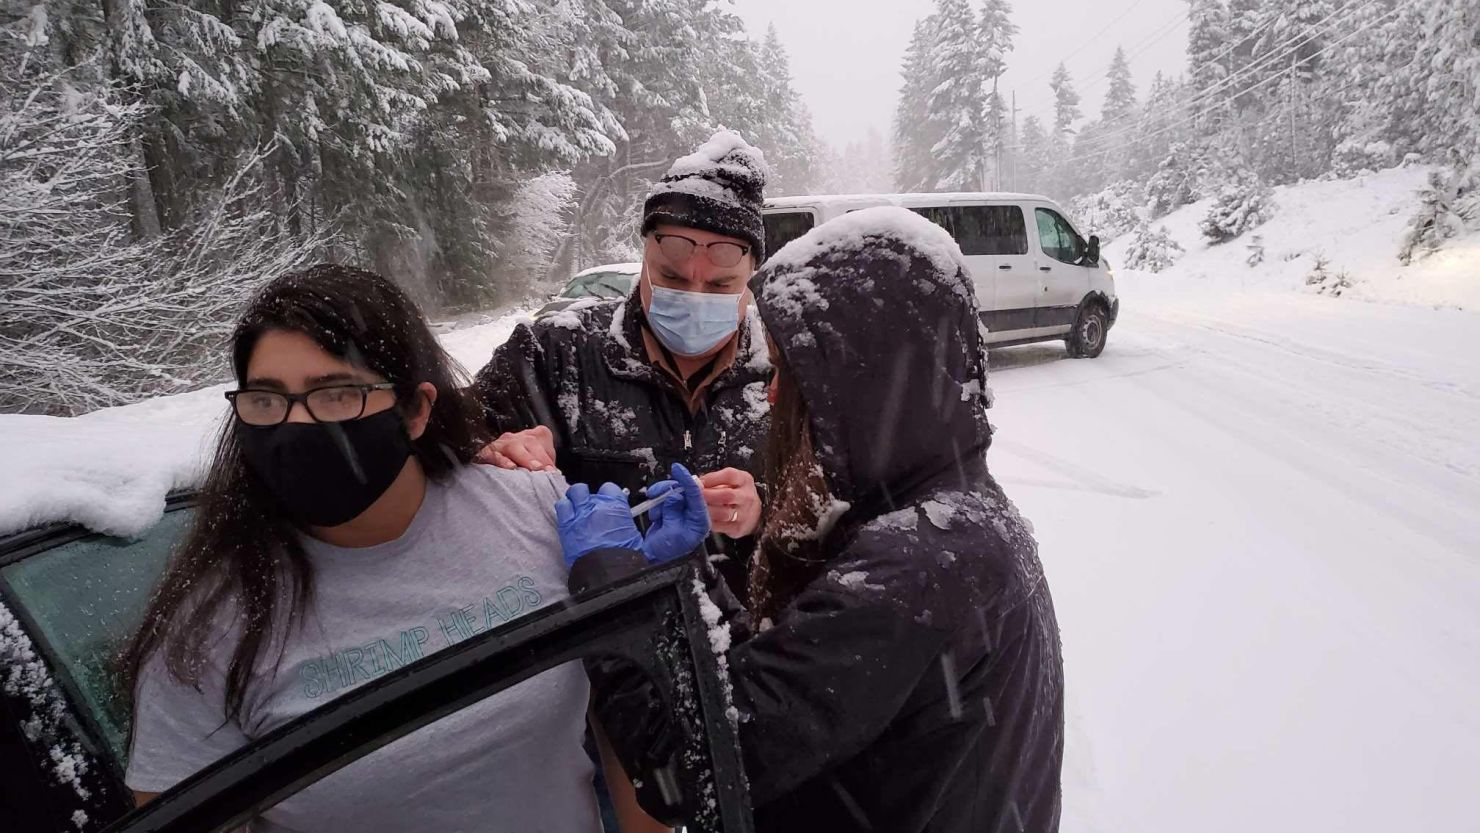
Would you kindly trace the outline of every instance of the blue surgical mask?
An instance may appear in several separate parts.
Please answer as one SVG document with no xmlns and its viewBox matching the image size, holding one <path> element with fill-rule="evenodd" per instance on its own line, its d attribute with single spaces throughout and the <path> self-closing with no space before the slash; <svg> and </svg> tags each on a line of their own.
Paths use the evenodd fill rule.
<svg viewBox="0 0 1480 833">
<path fill-rule="evenodd" d="M 651 285 L 651 305 L 647 314 L 650 327 L 660 342 L 675 354 L 693 356 L 706 353 L 732 336 L 738 328 L 740 295 L 683 291 Z"/>
</svg>

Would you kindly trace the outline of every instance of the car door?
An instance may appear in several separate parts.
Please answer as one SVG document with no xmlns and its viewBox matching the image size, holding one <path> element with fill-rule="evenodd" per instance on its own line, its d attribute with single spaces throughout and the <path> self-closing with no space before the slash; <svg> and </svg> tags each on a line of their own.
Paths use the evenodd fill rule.
<svg viewBox="0 0 1480 833">
<path fill-rule="evenodd" d="M 1037 206 L 1033 208 L 1038 244 L 1034 254 L 1038 269 L 1043 278 L 1042 293 L 1035 320 L 1036 327 L 1061 329 L 1066 333 L 1074 321 L 1080 303 L 1089 291 L 1091 267 L 1082 265 L 1088 248 L 1085 241 L 1059 212 L 1051 208 Z"/>
<path fill-rule="evenodd" d="M 981 204 L 977 205 L 953 205 L 949 209 L 952 230 L 972 274 L 982 318 L 988 329 L 988 343 L 1012 340 L 1034 326 L 1035 307 L 1039 300 L 1041 281 L 1031 252 L 1023 209 L 1016 204 Z"/>
<path fill-rule="evenodd" d="M 655 776 L 664 802 L 680 811 L 684 829 L 693 833 L 752 833 L 753 827 L 736 726 L 729 717 L 728 685 L 719 667 L 693 585 L 708 566 L 696 558 L 655 567 L 566 605 L 535 611 L 503 627 L 487 631 L 374 680 L 233 753 L 107 827 L 109 833 L 218 833 L 233 829 L 292 794 L 408 734 L 556 666 L 585 657 L 620 662 L 654 680 L 673 729 L 673 746 L 653 753 L 671 756 Z"/>
<path fill-rule="evenodd" d="M 121 690 L 115 658 L 124 641 L 134 632 L 176 542 L 183 535 L 193 513 L 191 498 L 183 496 L 170 500 L 163 518 L 138 540 L 127 540 L 90 533 L 76 526 L 59 525 L 0 538 L 0 665 L 9 684 L 0 686 L 0 772 L 0 830 L 92 830 L 133 806 L 123 780 L 130 715 L 128 694 Z"/>
</svg>

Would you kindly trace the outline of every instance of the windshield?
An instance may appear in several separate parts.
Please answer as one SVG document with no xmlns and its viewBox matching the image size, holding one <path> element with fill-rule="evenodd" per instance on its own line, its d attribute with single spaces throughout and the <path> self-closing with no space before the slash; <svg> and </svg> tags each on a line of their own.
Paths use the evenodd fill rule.
<svg viewBox="0 0 1480 833">
<path fill-rule="evenodd" d="M 592 298 L 609 299 L 625 297 L 630 291 L 636 276 L 629 273 L 613 271 L 606 271 L 577 276 L 572 279 L 561 293 L 562 298 Z"/>
</svg>

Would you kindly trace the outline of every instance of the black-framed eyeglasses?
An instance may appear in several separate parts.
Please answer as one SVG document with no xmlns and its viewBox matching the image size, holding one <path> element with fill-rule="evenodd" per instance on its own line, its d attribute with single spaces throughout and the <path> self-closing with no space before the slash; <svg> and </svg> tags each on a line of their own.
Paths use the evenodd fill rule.
<svg viewBox="0 0 1480 833">
<path fill-rule="evenodd" d="M 243 389 L 225 392 L 225 397 L 232 402 L 236 417 L 245 424 L 252 426 L 274 426 L 286 422 L 294 402 L 302 402 L 311 417 L 321 423 L 340 422 L 357 419 L 364 414 L 369 394 L 374 391 L 394 389 L 394 384 L 387 382 L 371 384 L 339 384 L 317 388 L 296 394 L 260 389 Z"/>
<path fill-rule="evenodd" d="M 682 235 L 670 234 L 655 234 L 654 238 L 664 256 L 676 264 L 685 264 L 698 248 L 704 248 L 710 262 L 716 267 L 727 268 L 738 265 L 743 257 L 750 251 L 751 246 L 725 241 L 720 241 L 703 244 Z"/>
</svg>

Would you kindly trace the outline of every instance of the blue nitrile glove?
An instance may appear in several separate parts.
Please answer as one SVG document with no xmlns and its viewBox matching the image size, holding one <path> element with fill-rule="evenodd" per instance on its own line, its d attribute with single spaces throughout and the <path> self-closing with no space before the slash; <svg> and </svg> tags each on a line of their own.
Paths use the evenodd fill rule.
<svg viewBox="0 0 1480 833">
<path fill-rule="evenodd" d="M 566 496 L 555 503 L 558 534 L 567 568 L 573 567 L 579 558 L 594 550 L 620 548 L 643 551 L 644 543 L 630 512 L 628 500 L 620 487 L 612 483 L 604 483 L 595 495 L 591 494 L 588 485 L 577 483 L 568 488 Z"/>
<path fill-rule="evenodd" d="M 681 464 L 673 463 L 670 472 L 672 479 L 658 482 L 648 487 L 645 493 L 651 498 L 658 497 L 677 489 L 680 497 L 670 498 L 649 510 L 650 526 L 642 545 L 643 552 L 651 563 L 663 563 L 686 555 L 698 548 L 710 532 L 709 512 L 699 484 L 690 472 Z"/>
</svg>

